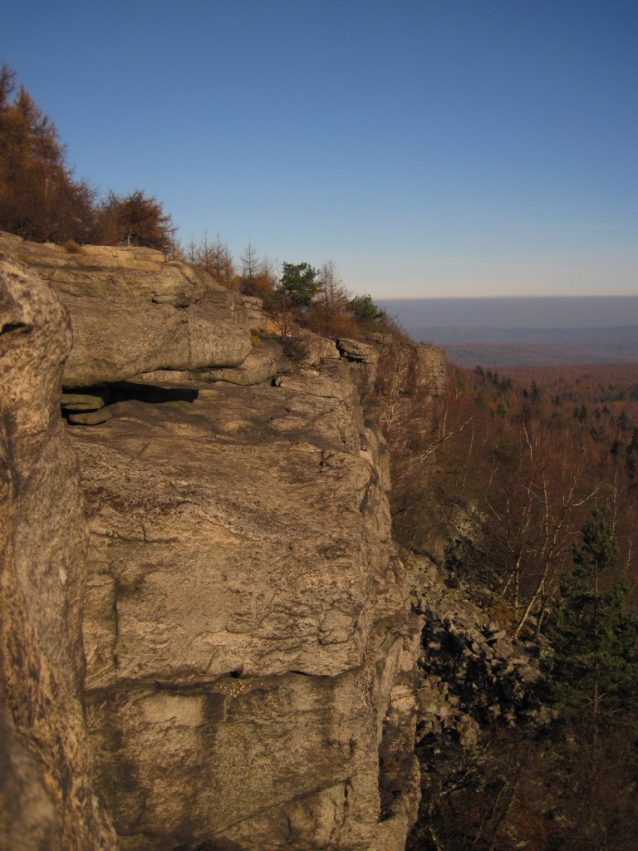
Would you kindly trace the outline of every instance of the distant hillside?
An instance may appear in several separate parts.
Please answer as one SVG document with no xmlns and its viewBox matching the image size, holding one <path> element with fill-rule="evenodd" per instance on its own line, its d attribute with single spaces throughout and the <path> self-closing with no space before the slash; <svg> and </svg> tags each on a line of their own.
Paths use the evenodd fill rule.
<svg viewBox="0 0 638 851">
<path fill-rule="evenodd" d="M 506 329 L 484 328 L 407 328 L 408 332 L 416 340 L 436 343 L 445 349 L 450 361 L 459 365 L 472 367 L 479 363 L 486 366 L 547 366 L 629 362 L 638 361 L 638 325 L 613 328 L 564 329 L 534 329 L 524 328 Z"/>
</svg>

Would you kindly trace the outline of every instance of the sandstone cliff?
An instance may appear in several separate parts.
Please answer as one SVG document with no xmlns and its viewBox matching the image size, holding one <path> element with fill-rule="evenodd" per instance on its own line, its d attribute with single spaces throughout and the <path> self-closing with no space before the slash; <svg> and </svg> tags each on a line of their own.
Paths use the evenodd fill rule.
<svg viewBox="0 0 638 851">
<path fill-rule="evenodd" d="M 56 831 L 64 848 L 116 847 L 104 811 L 111 815 L 122 849 L 397 849 L 402 849 L 419 801 L 419 767 L 413 752 L 416 714 L 414 663 L 419 654 L 421 621 L 411 613 L 410 587 L 393 547 L 388 504 L 388 456 L 383 439 L 363 413 L 359 394 L 374 385 L 378 346 L 316 344 L 308 366 L 291 373 L 275 340 L 259 341 L 255 332 L 267 328 L 257 302 L 226 291 L 182 264 L 168 263 L 156 252 L 131 249 L 88 249 L 78 255 L 4 236 L 0 246 L 30 266 L 56 292 L 70 314 L 74 339 L 62 382 L 77 395 L 66 398 L 66 410 L 100 411 L 100 426 L 64 425 L 56 405 L 63 358 L 65 315 L 47 286 L 36 283 L 62 318 L 47 347 L 48 370 L 13 346 L 29 322 L 6 312 L 7 380 L 27 368 L 48 384 L 18 404 L 33 416 L 46 399 L 41 429 L 59 440 L 53 458 L 32 448 L 33 480 L 41 514 L 60 517 L 55 535 L 44 523 L 24 557 L 20 609 L 3 621 L 3 664 L 10 668 L 12 636 L 34 630 L 42 636 L 39 650 L 64 684 L 64 697 L 47 697 L 46 680 L 35 681 L 32 666 L 6 677 L 4 738 L 27 767 L 4 774 L 4 790 L 20 790 L 2 809 L 8 837 L 16 837 L 34 795 L 42 797 L 41 833 L 4 843 L 11 848 L 38 848 L 42 830 Z M 442 354 L 424 347 L 409 347 L 409 358 L 394 373 L 393 393 L 441 388 Z M 67 793 L 62 783 L 37 778 L 36 756 L 76 784 L 75 807 L 54 809 Z M 19 714 L 19 680 L 24 706 L 51 701 L 45 737 Z M 84 577 L 84 530 L 69 439 L 78 455 L 89 530 L 86 583 Z M 71 738 L 64 724 L 73 726 L 76 748 L 40 755 L 46 737 Z M 40 517 L 7 490 L 2 502 L 25 519 Z M 77 700 L 83 672 L 80 620 L 84 631 L 86 725 Z M 14 570 L 10 555 L 3 590 L 13 601 Z M 18 302 L 29 304 L 36 284 L 20 291 Z M 5 432 L 30 435 L 31 427 L 16 430 L 7 414 Z M 95 762 L 96 797 L 87 797 L 92 786 L 91 748 Z M 57 483 L 58 491 L 38 485 L 39 477 Z M 10 526 L 7 547 L 20 538 Z M 59 562 L 42 554 L 51 545 Z"/>
</svg>

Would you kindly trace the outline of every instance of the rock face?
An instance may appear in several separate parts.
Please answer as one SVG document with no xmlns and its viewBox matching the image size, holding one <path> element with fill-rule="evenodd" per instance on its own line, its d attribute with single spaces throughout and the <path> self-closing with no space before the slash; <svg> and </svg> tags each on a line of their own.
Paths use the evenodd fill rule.
<svg viewBox="0 0 638 851">
<path fill-rule="evenodd" d="M 84 661 L 81 637 L 81 609 L 87 536 L 80 493 L 77 461 L 66 436 L 59 412 L 61 369 L 70 348 L 71 336 L 67 313 L 50 289 L 15 261 L 0 255 L 0 790 L 0 848 L 18 851 L 47 848 L 59 851 L 115 848 L 115 836 L 99 805 L 92 783 L 92 759 L 80 698 Z"/>
<path fill-rule="evenodd" d="M 219 319 L 214 311 L 194 305 L 182 310 L 168 305 L 143 304 L 120 301 L 105 305 L 96 299 L 66 296 L 62 299 L 70 312 L 74 335 L 74 345 L 64 372 L 64 384 L 68 387 L 83 387 L 128 379 L 138 374 L 160 369 L 190 370 L 210 366 L 239 366 L 251 351 L 250 335 L 244 329 Z"/>
<path fill-rule="evenodd" d="M 409 581 L 393 547 L 388 500 L 389 462 L 386 444 L 363 415 L 360 396 L 378 400 L 384 381 L 396 395 L 392 409 L 407 410 L 410 398 L 440 391 L 442 366 L 439 351 L 407 344 L 388 359 L 386 339 L 370 344 L 310 340 L 306 365 L 293 374 L 276 341 L 258 341 L 252 330 L 268 328 L 257 303 L 221 289 L 209 278 L 146 249 L 86 249 L 79 254 L 3 236 L 0 243 L 38 271 L 69 309 L 74 345 L 65 368 L 64 422 L 60 417 L 60 372 L 69 348 L 67 316 L 48 287 L 14 269 L 0 340 L 15 342 L 17 355 L 2 363 L 10 393 L 3 397 L 3 498 L 10 509 L 2 516 L 4 614 L 0 655 L 5 692 L 0 727 L 8 756 L 0 765 L 6 845 L 12 848 L 92 849 L 113 847 L 113 835 L 93 792 L 88 730 L 94 753 L 96 791 L 107 803 L 122 851 L 401 851 L 416 815 L 419 797 L 419 767 L 414 752 L 417 706 L 414 685 L 424 616 L 412 613 Z M 85 532 L 74 457 L 63 434 L 65 427 L 79 458 L 90 535 L 85 590 Z M 28 290 L 48 306 L 41 324 L 54 330 L 38 337 L 39 322 L 24 313 Z M 78 700 L 83 671 L 80 625 L 84 633 L 86 725 Z"/>
<path fill-rule="evenodd" d="M 85 637 L 88 662 L 87 696 L 92 733 L 99 757 L 100 782 L 125 849 L 197 848 L 401 849 L 416 810 L 419 772 L 412 751 L 415 706 L 411 674 L 420 625 L 410 616 L 406 589 L 391 546 L 383 446 L 363 424 L 357 395 L 345 368 L 336 367 L 284 377 L 279 385 L 250 388 L 199 384 L 196 400 L 153 405 L 131 398 L 111 405 L 114 418 L 99 430 L 73 430 L 72 435 L 80 456 L 92 535 Z"/>
<path fill-rule="evenodd" d="M 210 369 L 200 375 L 204 380 L 217 381 L 224 381 L 234 384 L 248 386 L 264 382 L 280 372 L 285 372 L 287 368 L 280 344 L 271 340 L 265 340 L 258 345 L 254 347 L 240 366 L 236 368 Z"/>
<path fill-rule="evenodd" d="M 89 247 L 78 253 L 68 253 L 63 247 L 30 243 L 8 235 L 1 235 L 0 243 L 32 267 L 58 294 L 71 315 L 73 331 L 73 347 L 65 368 L 63 382 L 66 387 L 82 387 L 128 379 L 137 374 L 163 369 L 187 370 L 209 367 L 236 367 L 243 362 L 252 349 L 249 331 L 255 312 L 254 299 L 246 299 L 225 290 L 204 273 L 198 274 L 185 264 L 166 260 L 161 252 L 139 248 Z"/>
</svg>

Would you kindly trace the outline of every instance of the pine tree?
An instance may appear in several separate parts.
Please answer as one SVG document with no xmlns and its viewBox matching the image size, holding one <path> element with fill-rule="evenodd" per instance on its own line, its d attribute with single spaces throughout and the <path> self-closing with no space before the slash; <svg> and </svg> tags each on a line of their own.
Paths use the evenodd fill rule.
<svg viewBox="0 0 638 851">
<path fill-rule="evenodd" d="M 385 312 L 378 307 L 372 300 L 370 295 L 355 296 L 347 303 L 350 311 L 361 325 L 370 325 L 377 323 L 386 318 Z"/>
<path fill-rule="evenodd" d="M 318 289 L 317 270 L 306 262 L 295 264 L 284 262 L 282 268 L 282 273 L 277 292 L 289 303 L 291 307 L 303 310 L 308 309 Z"/>
<path fill-rule="evenodd" d="M 614 726 L 618 723 L 635 725 L 638 721 L 638 617 L 627 610 L 628 585 L 625 577 L 610 590 L 602 590 L 602 576 L 617 563 L 619 550 L 617 540 L 601 506 L 595 506 L 582 531 L 582 543 L 575 542 L 573 548 L 574 571 L 563 578 L 560 586 L 561 598 L 549 630 L 549 636 L 555 651 L 553 675 L 557 705 L 567 718 L 592 720 L 595 728 Z"/>
</svg>

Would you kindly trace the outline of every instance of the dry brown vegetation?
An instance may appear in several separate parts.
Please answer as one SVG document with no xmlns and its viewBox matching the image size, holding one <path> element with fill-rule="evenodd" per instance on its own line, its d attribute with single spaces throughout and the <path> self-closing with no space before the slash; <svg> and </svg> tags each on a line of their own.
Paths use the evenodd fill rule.
<svg viewBox="0 0 638 851">
<path fill-rule="evenodd" d="M 175 237 L 176 228 L 158 200 L 138 189 L 127 195 L 119 196 L 111 192 L 104 200 L 99 200 L 97 191 L 84 180 L 78 180 L 66 162 L 66 149 L 53 122 L 37 105 L 24 86 L 16 87 L 16 73 L 4 63 L 0 68 L 0 229 L 32 241 L 65 244 L 71 252 L 73 244 L 139 245 L 158 249 L 168 254 L 177 253 L 178 247 Z"/>
<path fill-rule="evenodd" d="M 395 533 L 407 548 L 431 554 L 474 589 L 512 636 L 551 642 L 555 655 L 549 658 L 541 700 L 554 714 L 525 729 L 498 725 L 484 730 L 480 748 L 464 751 L 450 732 L 447 742 L 422 740 L 418 748 L 427 780 L 423 809 L 409 846 L 412 851 L 512 851 L 516 848 L 549 851 L 560 849 L 634 851 L 638 796 L 638 620 L 638 561 L 635 536 L 638 523 L 638 364 L 587 367 L 511 369 L 504 373 L 450 367 L 448 393 L 429 413 L 431 428 L 421 439 L 420 456 L 430 459 L 394 493 Z M 588 521 L 603 516 L 607 533 L 618 546 L 593 588 L 565 580 L 575 570 Z M 572 624 L 566 633 L 561 613 L 571 606 Z M 407 464 L 400 458 L 395 464 L 395 478 Z M 608 675 L 604 689 L 595 671 Z"/>
</svg>

